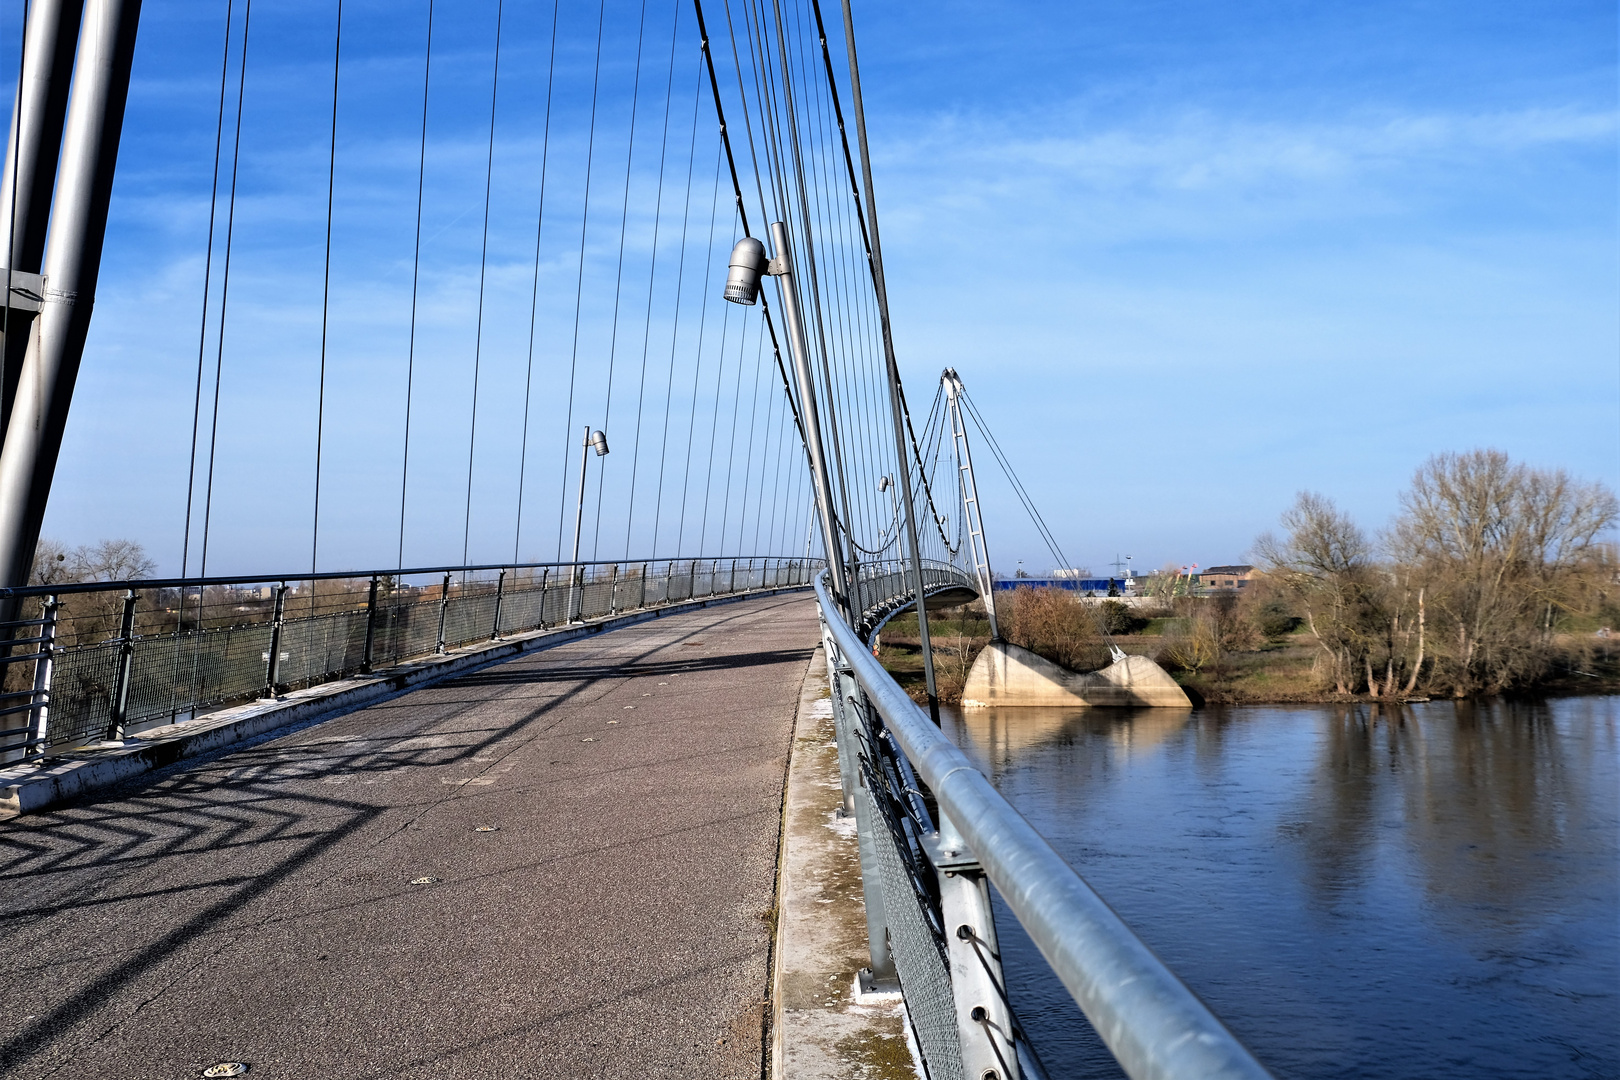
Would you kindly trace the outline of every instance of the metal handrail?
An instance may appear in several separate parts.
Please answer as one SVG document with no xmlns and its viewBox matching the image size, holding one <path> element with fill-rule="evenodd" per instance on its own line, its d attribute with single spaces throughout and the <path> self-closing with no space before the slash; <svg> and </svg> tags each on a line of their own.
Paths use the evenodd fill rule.
<svg viewBox="0 0 1620 1080">
<path fill-rule="evenodd" d="M 21 598 L 123 589 L 145 590 L 220 586 L 275 582 L 353 579 L 376 577 L 402 577 L 448 573 L 457 574 L 494 572 L 510 570 L 603 566 L 624 566 L 655 563 L 695 563 L 770 560 L 795 561 L 793 556 L 736 555 L 535 562 L 350 570 L 343 571 L 274 573 L 268 574 L 177 578 L 113 580 L 10 587 L 0 587 L 0 599 Z M 37 624 L 40 619 L 0 624 L 6 626 Z M 822 560 L 814 558 L 796 560 L 814 564 Z"/>
<path fill-rule="evenodd" d="M 1206 1080 L 1212 1078 L 1263 1080 L 1271 1074 L 1132 931 L 943 734 L 876 661 L 856 632 L 840 617 L 821 572 L 812 581 L 830 632 L 867 698 L 1016 917 L 1126 1073 L 1135 1080 Z"/>
</svg>

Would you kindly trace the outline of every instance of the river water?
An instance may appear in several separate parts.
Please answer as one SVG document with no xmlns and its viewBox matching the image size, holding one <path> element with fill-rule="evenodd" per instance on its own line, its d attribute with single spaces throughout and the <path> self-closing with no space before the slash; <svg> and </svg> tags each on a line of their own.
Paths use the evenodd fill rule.
<svg viewBox="0 0 1620 1080">
<path fill-rule="evenodd" d="M 946 713 L 946 728 L 1006 796 L 1166 962 L 1279 1077 L 1611 1079 L 1620 1075 L 1620 696 L 1530 703 L 1425 703 L 1392 710 L 1362 705 L 1136 710 L 997 709 Z M 1014 1005 L 1053 1076 L 1121 1076 L 1117 1066 L 998 898 L 997 917 Z"/>
</svg>

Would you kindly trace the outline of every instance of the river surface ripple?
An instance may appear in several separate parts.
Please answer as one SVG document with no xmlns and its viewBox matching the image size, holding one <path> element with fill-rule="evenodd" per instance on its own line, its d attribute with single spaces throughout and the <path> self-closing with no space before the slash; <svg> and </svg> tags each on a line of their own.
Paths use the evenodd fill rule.
<svg viewBox="0 0 1620 1080">
<path fill-rule="evenodd" d="M 1281 1078 L 1620 1077 L 1620 696 L 1528 703 L 1243 707 L 1165 710 L 947 709 L 945 727 L 1001 791 L 1227 1025 Z M 997 915 L 1013 1002 L 1053 1077 L 1123 1075 L 997 896 Z"/>
</svg>

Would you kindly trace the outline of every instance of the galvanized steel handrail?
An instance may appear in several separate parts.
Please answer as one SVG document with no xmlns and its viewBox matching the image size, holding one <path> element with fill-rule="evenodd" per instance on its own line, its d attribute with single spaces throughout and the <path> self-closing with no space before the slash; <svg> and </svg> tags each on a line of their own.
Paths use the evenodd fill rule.
<svg viewBox="0 0 1620 1080">
<path fill-rule="evenodd" d="M 839 616 L 821 572 L 813 578 L 815 591 L 830 632 L 866 696 L 915 769 L 1042 954 L 1132 1080 L 1263 1080 L 1271 1075 L 1004 798 L 883 669 L 856 632 Z"/>
<path fill-rule="evenodd" d="M 0 587 L 0 599 L 22 598 L 124 589 L 143 591 L 158 589 L 188 589 L 273 582 L 333 580 L 390 577 L 395 578 L 447 573 L 456 574 L 488 573 L 511 570 L 629 566 L 656 563 L 718 563 L 768 560 L 793 561 L 791 556 L 708 556 L 642 558 L 463 565 L 312 572 L 295 571 L 291 573 L 151 579 L 120 579 L 10 587 Z M 803 559 L 802 562 L 819 563 L 821 559 Z"/>
</svg>

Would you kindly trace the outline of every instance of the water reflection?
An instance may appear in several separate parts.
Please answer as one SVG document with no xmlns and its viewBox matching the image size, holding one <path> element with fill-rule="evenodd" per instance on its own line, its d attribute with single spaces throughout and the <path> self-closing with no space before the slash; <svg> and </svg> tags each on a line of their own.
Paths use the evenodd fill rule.
<svg viewBox="0 0 1620 1080">
<path fill-rule="evenodd" d="M 1539 1077 L 1620 1076 L 1620 882 L 1620 698 L 1552 702 L 1175 710 L 978 710 L 949 717 L 947 727 L 1005 794 L 1280 1074 L 1397 1077 L 1428 1075 L 1442 1060 L 1450 1074 Z M 1010 967 L 1064 1069 L 1096 1065 L 1098 1049 L 1032 950 L 1009 947 Z"/>
<path fill-rule="evenodd" d="M 1113 752 L 1104 756 L 1109 760 L 1145 754 L 1180 736 L 1193 716 L 1191 708 L 1089 709 L 1055 708 L 988 709 L 959 710 L 948 717 L 967 738 L 956 740 L 978 756 L 980 765 L 996 769 L 1012 767 L 1031 751 L 1045 748 L 1084 746 L 1088 752 L 1104 748 Z"/>
</svg>

